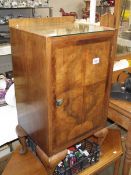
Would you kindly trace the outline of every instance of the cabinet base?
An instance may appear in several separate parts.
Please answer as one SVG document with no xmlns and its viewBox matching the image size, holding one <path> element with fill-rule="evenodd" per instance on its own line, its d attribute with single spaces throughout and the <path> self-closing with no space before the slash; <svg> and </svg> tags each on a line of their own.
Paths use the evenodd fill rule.
<svg viewBox="0 0 131 175">
<path fill-rule="evenodd" d="M 108 132 L 108 128 L 104 128 L 94 134 L 94 136 L 98 139 L 98 143 L 100 147 L 101 147 L 103 143 L 107 136 Z"/>
<path fill-rule="evenodd" d="M 54 155 L 49 157 L 41 148 L 37 145 L 35 149 L 36 153 L 36 154 L 40 160 L 43 164 L 45 168 L 48 175 L 52 175 L 53 174 L 55 169 L 59 162 L 60 162 L 66 157 L 68 150 L 66 149 Z M 20 142 L 22 146 L 20 150 L 20 154 L 25 154 L 27 151 L 28 150 L 26 142 L 27 136 L 26 132 L 24 130 L 21 126 L 18 125 L 16 129 L 18 136 Z M 103 129 L 95 133 L 94 135 L 98 140 L 98 144 L 101 146 L 103 143 L 108 133 L 108 129 L 106 128 Z"/>
<path fill-rule="evenodd" d="M 19 141 L 22 147 L 20 148 L 19 153 L 22 154 L 26 154 L 27 150 L 28 151 L 26 142 L 27 136 L 27 135 L 23 128 L 19 125 L 17 125 L 16 130 L 17 136 L 18 134 Z"/>
<path fill-rule="evenodd" d="M 36 154 L 43 164 L 46 170 L 48 175 L 52 175 L 55 169 L 59 162 L 60 162 L 66 157 L 68 150 L 66 149 L 50 157 L 48 157 L 42 149 L 37 145 L 35 150 L 36 152 Z M 22 154 L 26 154 L 28 150 L 27 144 L 26 141 L 27 137 L 28 137 L 26 132 L 24 130 L 20 125 L 17 125 L 16 130 L 21 146 L 19 153 Z"/>
<path fill-rule="evenodd" d="M 59 162 L 60 162 L 66 157 L 67 153 L 67 149 L 64 150 L 50 157 L 47 156 L 39 146 L 36 146 L 36 153 L 39 158 L 43 164 L 48 174 L 48 175 L 52 175 L 55 169 Z"/>
</svg>

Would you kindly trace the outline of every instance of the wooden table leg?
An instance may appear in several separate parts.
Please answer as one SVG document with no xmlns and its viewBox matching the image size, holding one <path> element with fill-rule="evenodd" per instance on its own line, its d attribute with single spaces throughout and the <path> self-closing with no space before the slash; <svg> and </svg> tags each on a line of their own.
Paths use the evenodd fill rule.
<svg viewBox="0 0 131 175">
<path fill-rule="evenodd" d="M 121 158 L 121 157 L 115 161 L 114 167 L 114 171 L 113 175 L 118 175 L 119 173 L 119 169 Z"/>
<path fill-rule="evenodd" d="M 125 151 L 125 155 L 123 167 L 123 175 L 129 175 L 130 168 L 131 164 L 131 121 L 128 126 L 130 126 L 128 128 L 127 139 L 126 137 Z"/>
</svg>

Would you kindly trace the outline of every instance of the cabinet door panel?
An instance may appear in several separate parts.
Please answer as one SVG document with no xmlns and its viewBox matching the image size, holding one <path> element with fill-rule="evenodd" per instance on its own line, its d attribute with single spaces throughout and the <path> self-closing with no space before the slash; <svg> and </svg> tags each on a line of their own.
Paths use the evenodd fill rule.
<svg viewBox="0 0 131 175">
<path fill-rule="evenodd" d="M 85 61 L 84 68 L 85 72 L 84 79 L 84 89 L 83 98 L 84 104 L 83 102 L 84 110 L 84 121 L 92 121 L 93 125 L 93 128 L 101 126 L 104 124 L 106 118 L 104 108 L 106 108 L 106 104 L 104 100 L 105 100 L 107 95 L 106 93 L 107 91 L 106 92 L 107 85 L 106 87 L 107 79 L 109 62 L 110 54 L 110 41 L 102 41 L 104 42 L 93 43 L 86 45 L 83 48 L 83 53 L 85 53 L 85 56 L 83 58 Z M 96 59 L 96 62 L 93 62 L 93 59 Z"/>
<path fill-rule="evenodd" d="M 81 56 L 82 52 L 81 53 L 82 49 L 80 46 L 70 46 L 68 47 L 57 49 L 56 48 L 54 52 L 55 66 L 56 79 L 55 86 L 55 92 L 58 96 L 59 95 L 64 92 L 68 91 L 74 88 L 74 87 L 78 87 L 82 86 L 83 80 L 83 68 Z"/>
<path fill-rule="evenodd" d="M 103 80 L 106 80 L 107 76 L 108 66 L 109 59 L 110 47 L 110 41 L 103 41 L 105 42 L 92 43 L 84 46 L 82 51 L 83 55 L 84 63 L 85 61 L 84 68 L 85 75 L 84 79 L 85 83 L 84 83 L 86 86 L 92 84 L 96 83 Z"/>
<path fill-rule="evenodd" d="M 107 77 L 108 70 L 108 66 L 110 50 L 110 42 L 106 41 L 95 43 L 88 43 L 81 45 L 74 45 L 66 46 L 62 48 L 56 48 L 53 50 L 53 54 L 55 73 L 55 100 L 62 103 L 55 106 L 55 113 L 53 117 L 53 130 L 52 134 L 53 140 L 53 148 L 57 147 L 62 147 L 71 141 L 76 139 L 80 136 L 82 136 L 97 127 L 100 127 L 105 121 L 103 118 L 103 110 L 105 97 Z M 93 64 L 93 58 L 99 58 L 98 64 Z"/>
<path fill-rule="evenodd" d="M 68 143 L 70 139 L 72 130 L 81 124 L 82 119 L 83 115 L 83 63 L 81 57 L 81 46 L 70 46 L 62 48 L 57 48 L 54 50 L 55 70 L 55 99 L 59 101 L 60 100 L 62 100 L 62 104 L 60 106 L 56 106 L 55 108 L 55 112 L 56 112 L 53 119 L 53 143 L 54 147 L 57 147 Z M 73 138 L 74 138 L 79 135 L 76 132 L 74 135 L 73 133 Z"/>
<path fill-rule="evenodd" d="M 102 126 L 102 123 L 103 125 L 105 121 L 104 118 L 105 118 L 104 114 L 104 110 L 105 104 L 104 105 L 105 93 L 105 82 L 103 81 L 92 85 L 86 86 L 84 88 L 84 97 L 83 95 L 84 103 L 84 121 L 88 121 L 92 122 L 93 126 L 93 128 L 95 128 L 101 126 Z"/>
<path fill-rule="evenodd" d="M 60 106 L 56 107 L 56 111 L 54 120 L 53 121 L 53 142 L 55 145 L 56 146 L 61 146 L 68 143 L 68 141 L 72 138 L 76 138 L 74 137 L 78 136 L 78 133 L 73 134 L 72 132 L 73 130 L 79 126 L 81 126 L 81 122 L 83 114 L 82 108 L 83 106 L 83 99 L 82 88 L 74 88 L 73 90 L 69 90 L 69 91 L 62 94 L 61 95 L 62 99 L 63 97 L 63 104 Z"/>
</svg>

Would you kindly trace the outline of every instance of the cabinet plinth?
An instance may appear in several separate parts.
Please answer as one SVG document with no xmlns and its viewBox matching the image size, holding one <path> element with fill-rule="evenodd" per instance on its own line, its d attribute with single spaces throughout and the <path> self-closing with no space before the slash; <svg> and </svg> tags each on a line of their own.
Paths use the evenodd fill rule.
<svg viewBox="0 0 131 175">
<path fill-rule="evenodd" d="M 50 23 L 50 19 L 46 25 L 43 23 L 33 23 L 23 26 L 11 27 L 11 39 L 14 71 L 18 117 L 19 124 L 33 140 L 44 153 L 49 157 L 61 152 L 70 146 L 93 134 L 100 129 L 104 127 L 107 116 L 107 112 L 111 73 L 114 54 L 114 49 L 113 44 L 115 40 L 115 31 L 107 28 L 93 26 L 89 26 L 84 24 L 80 25 L 72 22 L 64 22 Z"/>
</svg>

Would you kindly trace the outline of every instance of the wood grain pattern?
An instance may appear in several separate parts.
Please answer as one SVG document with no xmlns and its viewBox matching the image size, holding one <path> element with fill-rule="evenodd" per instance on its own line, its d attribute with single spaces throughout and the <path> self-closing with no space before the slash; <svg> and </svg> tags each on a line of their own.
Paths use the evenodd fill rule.
<svg viewBox="0 0 131 175">
<path fill-rule="evenodd" d="M 113 162 L 115 162 L 115 170 L 114 175 L 118 175 L 119 166 L 117 166 L 117 162 L 118 162 L 122 154 L 122 150 L 121 141 L 120 135 L 118 130 L 109 130 L 109 132 L 102 146 L 102 155 L 100 158 L 99 162 L 89 167 L 80 173 L 78 174 L 83 175 L 92 175 L 102 170 Z M 21 156 L 19 154 L 17 149 L 13 154 L 11 159 L 8 164 L 3 173 L 3 175 L 43 175 L 47 175 L 47 172 L 46 172 L 44 167 L 40 161 L 29 151 L 28 154 Z"/>
<path fill-rule="evenodd" d="M 27 137 L 27 133 L 25 133 L 25 132 L 21 126 L 17 125 L 16 130 L 17 136 L 18 134 L 19 141 L 21 145 L 21 149 L 20 149 L 19 153 L 23 155 L 24 154 L 26 154 L 28 150 L 27 149 L 27 140 L 26 142 Z"/>
<path fill-rule="evenodd" d="M 46 124 L 48 121 L 48 116 L 47 93 L 47 76 L 46 78 L 47 72 L 46 54 L 45 49 L 46 41 L 45 39 L 38 36 L 32 34 L 28 34 L 14 29 L 11 29 L 12 36 L 11 37 L 12 42 L 13 68 L 15 80 L 15 84 L 16 94 L 18 116 L 18 121 L 20 125 L 33 139 L 36 143 L 42 147 L 45 152 L 49 152 L 49 148 L 47 144 L 48 142 L 48 137 L 45 136 L 48 134 L 48 125 Z M 19 35 L 19 40 L 17 39 L 18 37 Z M 38 44 L 40 46 L 37 48 Z M 41 132 L 43 133 L 41 136 Z"/>
<path fill-rule="evenodd" d="M 125 155 L 123 167 L 123 175 L 129 175 L 130 174 L 131 164 L 131 119 L 128 124 L 128 131 L 126 140 L 125 147 L 126 148 L 125 151 Z"/>
<path fill-rule="evenodd" d="M 125 53 L 123 54 L 118 54 L 116 55 L 116 59 L 114 60 L 117 60 L 115 61 L 124 59 L 131 60 L 131 53 Z"/>
<path fill-rule="evenodd" d="M 127 120 L 123 120 L 123 116 L 125 119 L 126 117 L 128 121 L 129 120 L 131 119 L 131 114 L 130 116 L 131 110 L 130 103 L 131 105 L 131 103 L 126 101 L 118 100 L 111 99 L 109 105 L 110 108 L 118 112 L 118 114 L 119 112 L 121 116 L 122 114 L 121 119 L 121 120 L 125 121 Z M 127 126 L 128 128 L 128 125 Z"/>
<path fill-rule="evenodd" d="M 126 141 L 126 145 L 125 149 L 126 148 L 124 161 L 122 174 L 125 175 L 129 175 L 131 164 L 131 103 L 126 101 L 118 100 L 111 99 L 109 105 L 108 118 L 115 122 L 124 128 L 128 131 L 127 134 Z"/>
<path fill-rule="evenodd" d="M 122 0 L 116 0 L 115 3 L 114 13 L 115 23 L 114 27 L 118 29 L 119 29 L 120 23 L 121 10 Z"/>
<path fill-rule="evenodd" d="M 109 120 L 110 119 L 124 128 L 128 130 L 128 126 L 130 119 L 123 115 L 124 114 L 119 113 L 119 114 L 118 116 L 118 112 L 112 108 L 110 107 L 109 106 L 108 115 Z"/>
<path fill-rule="evenodd" d="M 101 26 L 110 27 L 114 27 L 115 23 L 115 19 L 114 15 L 110 14 L 111 13 L 107 13 L 103 15 L 101 15 L 100 20 L 100 24 Z"/>
<path fill-rule="evenodd" d="M 68 150 L 66 149 L 50 157 L 45 154 L 42 149 L 38 146 L 36 146 L 36 153 L 39 158 L 45 167 L 46 169 L 47 174 L 49 175 L 53 175 L 54 172 L 56 167 L 66 156 L 68 152 Z"/>
<path fill-rule="evenodd" d="M 40 161 L 35 157 L 35 154 L 34 156 L 30 150 L 29 150 L 27 154 L 22 156 L 19 153 L 19 148 L 15 150 L 12 155 L 11 159 L 5 169 L 3 173 L 1 174 L 4 175 L 47 175 L 47 173 L 44 167 Z"/>
<path fill-rule="evenodd" d="M 120 23 L 121 9 L 122 11 L 121 7 L 122 1 L 120 0 L 116 0 L 115 3 L 114 9 L 114 13 L 113 14 L 109 13 L 107 13 L 101 16 L 100 19 L 100 25 L 108 27 L 112 27 L 118 29 L 119 29 Z"/>
<path fill-rule="evenodd" d="M 35 33 L 27 31 L 21 28 L 15 28 L 11 27 L 11 39 L 14 71 L 16 86 L 16 94 L 18 114 L 19 124 L 41 149 L 50 157 L 59 152 L 89 136 L 103 127 L 104 127 L 107 115 L 107 109 L 112 69 L 115 52 L 115 48 L 114 44 L 115 40 L 115 31 L 109 29 L 105 32 L 95 32 L 82 34 L 53 37 L 49 37 Z M 20 21 L 20 23 L 25 26 L 33 23 L 33 19 L 29 20 Z M 98 57 L 100 58 L 100 63 L 96 65 L 92 63 L 93 59 Z M 56 18 L 54 19 L 49 19 L 49 24 L 51 20 L 58 22 L 64 22 L 66 18 L 62 20 Z M 62 104 L 59 106 L 56 105 L 57 100 L 62 100 Z M 42 19 L 36 21 L 40 23 Z M 45 25 L 48 20 L 46 19 Z"/>
<path fill-rule="evenodd" d="M 77 138 L 86 135 L 89 131 L 97 129 L 104 126 L 107 114 L 105 99 L 107 102 L 107 94 L 105 95 L 107 88 L 107 76 L 109 69 L 109 62 L 111 62 L 111 51 L 110 53 L 111 46 L 111 42 L 108 38 L 104 37 L 100 39 L 95 38 L 91 40 L 87 36 L 87 40 L 82 40 L 86 37 L 83 35 L 79 41 L 74 36 L 74 40 L 68 40 L 69 37 L 64 37 L 61 44 L 61 38 L 53 39 L 53 54 L 52 58 L 53 62 L 52 65 L 52 69 L 54 73 L 54 90 L 55 96 L 55 100 L 62 99 L 63 101 L 62 105 L 58 107 L 54 107 L 55 114 L 53 117 L 53 126 L 52 124 L 53 132 L 52 138 L 53 140 L 53 149 L 57 149 L 71 143 L 76 143 Z M 93 64 L 93 58 L 99 58 L 100 60 L 99 64 Z M 105 34 L 100 33 L 94 37 L 98 37 Z M 69 42 L 69 44 L 66 43 Z M 68 129 L 71 128 L 71 130 Z"/>
<path fill-rule="evenodd" d="M 102 170 L 105 166 L 110 164 L 111 162 L 116 160 L 119 159 L 122 154 L 121 140 L 120 138 L 119 131 L 115 130 L 117 131 L 110 130 L 103 144 L 102 149 L 102 155 L 99 161 L 99 162 L 92 166 L 91 166 L 83 171 L 83 172 L 80 173 L 80 175 L 92 175 L 99 172 L 99 170 Z M 115 152 L 115 153 L 112 152 L 116 151 Z M 113 174 L 116 175 L 118 174 Z M 112 143 L 111 141 L 112 139 Z"/>
<path fill-rule="evenodd" d="M 108 114 L 108 118 L 110 119 L 127 130 L 126 145 L 125 149 L 126 148 L 124 161 L 122 173 L 124 175 L 129 175 L 131 164 L 131 128 L 131 103 L 123 100 L 118 100 L 110 99 Z M 127 59 L 130 60 L 131 58 L 131 54 L 129 53 L 130 54 L 125 54 L 117 55 L 115 60 Z M 117 76 L 124 70 L 118 70 L 120 71 L 115 71 L 113 72 L 112 83 L 116 82 Z M 127 76 L 126 74 L 122 74 L 120 77 L 119 82 L 124 82 Z M 123 69 L 126 70 L 131 71 L 131 67 L 127 67 L 129 68 Z"/>
</svg>

